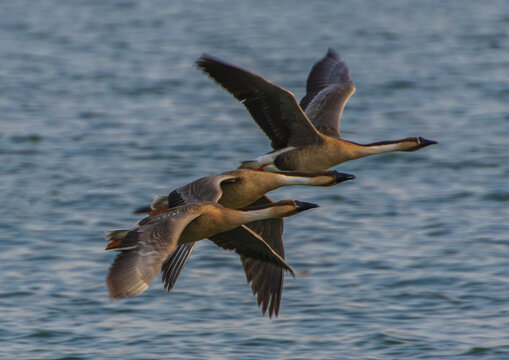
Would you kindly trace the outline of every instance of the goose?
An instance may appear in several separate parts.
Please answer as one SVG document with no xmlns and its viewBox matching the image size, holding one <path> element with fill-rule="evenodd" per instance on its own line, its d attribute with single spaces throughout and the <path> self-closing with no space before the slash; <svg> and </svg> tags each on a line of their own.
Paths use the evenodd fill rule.
<svg viewBox="0 0 509 360">
<path fill-rule="evenodd" d="M 137 209 L 138 213 L 152 211 L 153 215 L 165 209 L 191 203 L 216 199 L 218 203 L 225 207 L 239 209 L 248 206 L 269 204 L 273 201 L 264 194 L 283 186 L 299 185 L 318 186 L 331 186 L 355 178 L 355 176 L 335 171 L 325 171 L 313 173 L 284 172 L 278 173 L 256 171 L 252 169 L 239 169 L 201 178 L 191 183 L 178 188 L 165 197 L 158 196 L 150 206 Z M 248 283 L 252 281 L 252 291 L 257 297 L 258 306 L 262 307 L 263 315 L 269 309 L 269 317 L 278 316 L 281 299 L 284 271 L 276 265 L 241 255 L 241 259 Z M 284 258 L 284 248 L 282 236 L 283 230 L 283 220 L 278 218 L 252 222 L 229 231 L 213 236 L 225 240 L 251 238 L 253 232 L 262 236 L 274 251 Z M 189 258 L 196 244 L 195 242 L 178 245 L 162 266 L 162 279 L 166 288 L 169 292 L 173 287 L 178 277 Z"/>
<path fill-rule="evenodd" d="M 344 106 L 356 90 L 346 63 L 333 49 L 329 49 L 326 55 L 314 65 L 307 80 L 307 91 L 299 105 L 293 93 L 268 81 L 262 77 L 204 53 L 196 62 L 198 67 L 229 92 L 246 107 L 255 121 L 269 138 L 274 151 L 260 156 L 253 160 L 241 162 L 240 168 L 251 168 L 268 171 L 321 171 L 347 161 L 372 155 L 397 151 L 415 151 L 438 142 L 420 137 L 409 137 L 397 140 L 375 142 L 368 144 L 360 144 L 340 138 L 340 121 Z"/>
<path fill-rule="evenodd" d="M 266 193 L 284 186 L 301 185 L 325 187 L 332 186 L 348 180 L 355 179 L 354 175 L 333 171 L 301 172 L 260 173 L 249 169 L 237 169 L 218 174 L 204 177 L 176 189 L 167 196 L 157 196 L 150 206 L 144 206 L 137 209 L 133 213 L 155 213 L 164 209 L 189 202 L 197 202 L 216 194 L 217 190 L 221 192 L 218 202 L 225 207 L 234 208 L 241 208 L 252 204 Z"/>
<path fill-rule="evenodd" d="M 250 222 L 265 219 L 287 217 L 318 206 L 316 204 L 291 200 L 286 200 L 241 210 L 226 208 L 218 204 L 216 198 L 214 202 L 201 202 L 184 205 L 162 211 L 141 220 L 129 230 L 118 230 L 108 233 L 106 237 L 110 242 L 106 249 L 120 251 L 110 268 L 106 281 L 111 299 L 118 299 L 140 295 L 146 290 L 160 271 L 162 265 L 178 244 L 192 243 L 208 237 L 219 246 L 225 249 L 233 249 L 240 255 L 266 261 L 276 265 L 294 274 L 293 268 L 259 236 L 253 233 L 249 241 L 240 240 L 224 241 L 214 239 L 213 235 L 230 230 Z"/>
</svg>

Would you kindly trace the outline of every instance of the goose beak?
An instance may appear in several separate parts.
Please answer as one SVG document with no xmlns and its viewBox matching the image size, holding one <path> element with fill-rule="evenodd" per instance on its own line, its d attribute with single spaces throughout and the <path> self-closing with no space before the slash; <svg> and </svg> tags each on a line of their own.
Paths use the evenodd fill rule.
<svg viewBox="0 0 509 360">
<path fill-rule="evenodd" d="M 355 176 L 350 174 L 338 172 L 339 171 L 334 171 L 335 178 L 335 182 L 338 183 L 344 182 L 345 181 L 352 180 L 356 178 Z"/>
<path fill-rule="evenodd" d="M 418 137 L 419 143 L 419 147 L 422 148 L 430 145 L 437 144 L 439 143 L 436 141 L 430 140 L 420 137 Z"/>
<path fill-rule="evenodd" d="M 299 201 L 295 200 L 296 210 L 299 212 L 301 212 L 312 208 L 316 208 L 320 206 L 319 205 L 312 203 Z"/>
</svg>

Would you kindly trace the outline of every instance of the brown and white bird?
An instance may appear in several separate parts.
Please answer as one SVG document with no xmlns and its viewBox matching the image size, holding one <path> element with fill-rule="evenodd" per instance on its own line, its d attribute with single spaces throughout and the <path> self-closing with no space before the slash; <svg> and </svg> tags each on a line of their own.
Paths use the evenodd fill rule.
<svg viewBox="0 0 509 360">
<path fill-rule="evenodd" d="M 201 178 L 191 183 L 178 188 L 165 197 L 157 197 L 150 207 L 142 207 L 136 212 L 148 212 L 152 210 L 152 214 L 170 208 L 186 204 L 207 201 L 216 201 L 224 207 L 239 209 L 247 206 L 271 204 L 272 200 L 264 194 L 283 186 L 300 185 L 328 187 L 355 178 L 353 175 L 332 171 L 326 171 L 311 173 L 283 172 L 279 173 L 261 172 L 250 169 L 239 169 Z M 278 265 L 251 257 L 240 255 L 248 283 L 252 283 L 253 294 L 257 295 L 258 304 L 264 314 L 268 310 L 269 316 L 278 315 L 280 305 L 284 275 L 284 270 Z M 276 253 L 284 259 L 283 228 L 283 219 L 276 218 L 257 221 L 246 224 L 232 230 L 215 235 L 212 240 L 233 241 L 240 239 L 249 239 L 254 236 L 253 232 L 261 236 Z M 166 289 L 170 292 L 197 243 L 180 244 L 168 258 L 162 266 L 163 280 Z"/>
<path fill-rule="evenodd" d="M 314 65 L 307 80 L 307 92 L 299 104 L 293 93 L 270 82 L 262 77 L 241 68 L 205 54 L 197 60 L 197 66 L 244 104 L 255 121 L 270 139 L 273 151 L 250 161 L 241 162 L 241 168 L 251 168 L 270 171 L 321 171 L 347 161 L 376 154 L 398 151 L 415 151 L 438 142 L 420 137 L 409 137 L 404 139 L 361 144 L 341 139 L 339 130 L 341 117 L 345 104 L 356 90 L 346 63 L 334 50 L 329 49 L 325 57 Z"/>
<path fill-rule="evenodd" d="M 108 233 L 106 238 L 111 241 L 106 248 L 121 251 L 112 264 L 106 280 L 110 296 L 114 299 L 139 295 L 145 291 L 160 271 L 162 265 L 178 244 L 192 243 L 208 237 L 219 246 L 228 249 L 233 249 L 240 255 L 272 263 L 287 271 L 293 272 L 292 268 L 258 235 L 252 232 L 251 237 L 226 241 L 212 237 L 216 234 L 231 230 L 249 222 L 265 219 L 287 217 L 319 205 L 291 200 L 287 200 L 240 210 L 226 208 L 216 203 L 217 202 L 201 202 L 184 205 L 162 211 L 144 218 L 129 230 L 119 230 Z"/>
</svg>

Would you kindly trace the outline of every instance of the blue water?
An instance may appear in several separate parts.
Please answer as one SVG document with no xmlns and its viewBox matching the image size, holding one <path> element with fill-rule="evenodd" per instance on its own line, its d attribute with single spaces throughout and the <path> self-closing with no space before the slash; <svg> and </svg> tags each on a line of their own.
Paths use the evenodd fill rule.
<svg viewBox="0 0 509 360">
<path fill-rule="evenodd" d="M 509 3 L 505 1 L 303 1 L 35 1 L 19 0 L 0 2 L 0 324 L 0 358 L 5 359 L 420 359 L 509 359 L 509 103 Z M 363 143 L 419 135 L 441 143 L 414 153 L 400 153 L 362 159 L 337 167 L 358 176 L 356 180 L 330 188 L 286 188 L 273 193 L 273 197 L 319 202 L 321 207 L 286 221 L 285 238 L 288 262 L 304 274 L 286 279 L 279 319 L 262 318 L 236 256 L 204 241 L 199 245 L 169 296 L 158 279 L 142 297 L 111 303 L 103 280 L 115 254 L 104 252 L 104 232 L 130 225 L 138 219 L 131 210 L 170 190 L 205 175 L 232 169 L 238 162 L 269 151 L 269 143 L 241 105 L 192 65 L 203 51 L 248 68 L 303 96 L 308 71 L 330 46 L 346 59 L 358 90 L 343 113 L 342 134 L 347 139 Z"/>
</svg>

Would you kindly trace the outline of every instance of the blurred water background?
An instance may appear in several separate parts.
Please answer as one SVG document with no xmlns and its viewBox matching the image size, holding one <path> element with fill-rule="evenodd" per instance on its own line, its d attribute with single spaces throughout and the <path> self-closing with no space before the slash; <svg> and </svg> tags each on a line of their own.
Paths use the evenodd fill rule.
<svg viewBox="0 0 509 360">
<path fill-rule="evenodd" d="M 19 1 L 0 1 L 0 329 L 0 359 L 276 359 L 509 359 L 509 42 L 509 2 L 505 1 L 288 1 Z M 358 160 L 337 167 L 358 177 L 355 181 L 329 188 L 287 188 L 271 194 L 277 199 L 289 198 L 318 202 L 322 207 L 286 221 L 287 260 L 297 269 L 309 271 L 309 275 L 286 279 L 279 319 L 262 318 L 236 256 L 205 241 L 199 245 L 169 296 L 158 279 L 143 296 L 116 303 L 109 300 L 104 280 L 114 254 L 104 252 L 104 232 L 130 225 L 140 218 L 130 211 L 196 178 L 234 168 L 237 162 L 269 151 L 269 143 L 241 105 L 194 67 L 193 63 L 203 51 L 248 68 L 303 97 L 308 71 L 332 46 L 345 58 L 358 89 L 343 112 L 342 137 L 361 143 L 419 135 L 441 143 L 414 153 L 396 153 Z"/>
</svg>

